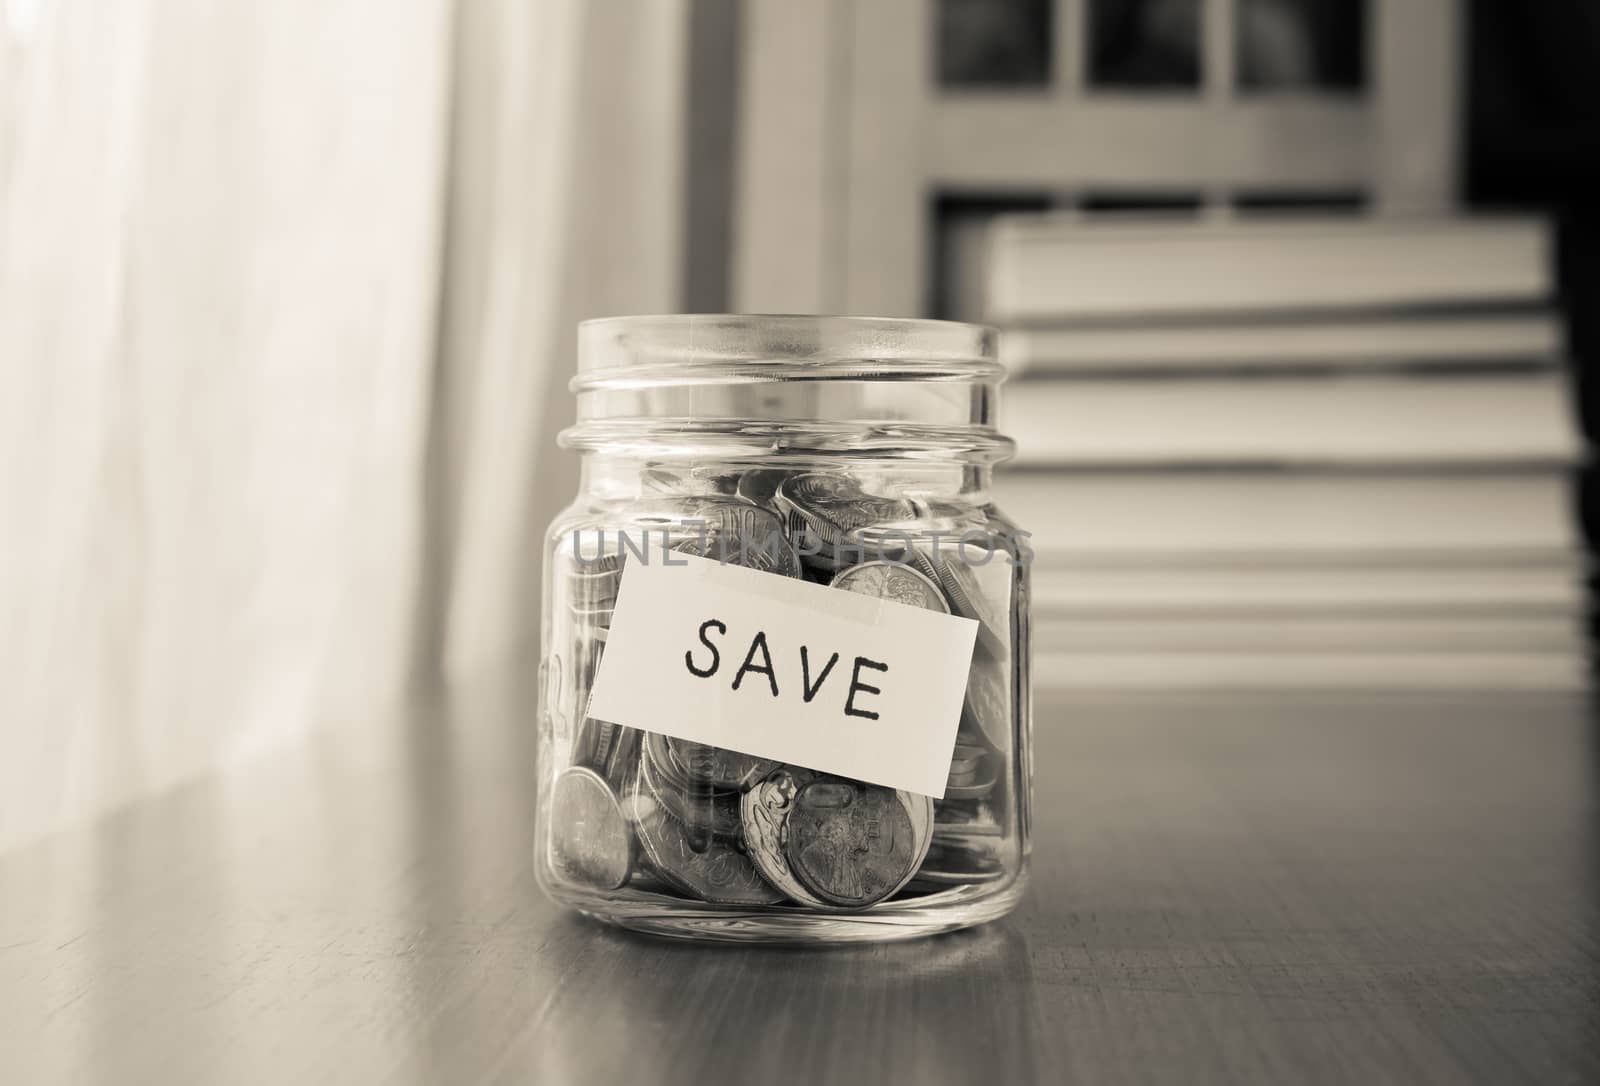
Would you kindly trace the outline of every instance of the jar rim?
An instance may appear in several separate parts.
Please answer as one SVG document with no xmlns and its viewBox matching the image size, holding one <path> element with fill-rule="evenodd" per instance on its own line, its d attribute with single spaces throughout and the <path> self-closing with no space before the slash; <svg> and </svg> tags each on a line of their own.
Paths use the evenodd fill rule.
<svg viewBox="0 0 1600 1086">
<path fill-rule="evenodd" d="M 827 378 L 830 370 L 841 375 L 880 377 L 895 375 L 958 378 L 999 378 L 1005 373 L 998 360 L 996 329 L 988 326 L 951 321 L 909 318 L 787 314 L 719 314 L 620 315 L 583 321 L 578 329 L 578 373 L 570 385 L 575 393 L 618 378 L 638 379 L 648 372 L 662 377 L 709 376 L 709 370 L 748 379 L 752 376 Z"/>
<path fill-rule="evenodd" d="M 934 320 L 808 315 L 684 314 L 602 318 L 579 325 L 579 371 L 569 384 L 576 398 L 576 424 L 561 434 L 561 444 L 572 448 L 613 451 L 652 444 L 673 455 L 698 455 L 711 447 L 875 451 L 885 456 L 950 456 L 990 461 L 1007 458 L 1013 445 L 993 428 L 998 389 L 1007 374 L 997 357 L 997 332 L 986 326 Z"/>
</svg>

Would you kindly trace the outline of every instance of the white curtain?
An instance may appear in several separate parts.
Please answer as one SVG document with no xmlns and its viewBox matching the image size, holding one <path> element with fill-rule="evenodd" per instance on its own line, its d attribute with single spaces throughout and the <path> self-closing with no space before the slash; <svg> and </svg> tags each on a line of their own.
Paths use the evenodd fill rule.
<svg viewBox="0 0 1600 1086">
<path fill-rule="evenodd" d="M 452 0 L 0 0 L 0 787 L 0 849 L 352 715 L 378 713 L 424 681 L 498 666 L 534 651 L 539 522 L 570 496 L 573 467 L 553 453 L 553 431 L 565 422 L 572 322 L 597 313 L 677 307 L 683 7 L 680 3 Z"/>
</svg>

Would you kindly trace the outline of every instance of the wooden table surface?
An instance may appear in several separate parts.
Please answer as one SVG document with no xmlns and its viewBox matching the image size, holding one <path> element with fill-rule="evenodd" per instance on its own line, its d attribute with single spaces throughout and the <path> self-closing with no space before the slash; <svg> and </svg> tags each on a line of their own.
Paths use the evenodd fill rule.
<svg viewBox="0 0 1600 1086">
<path fill-rule="evenodd" d="M 913 943 L 824 951 L 691 946 L 620 933 L 556 909 L 538 895 L 530 873 L 530 734 L 513 690 L 495 688 L 360 726 L 348 725 L 0 857 L 0 1080 L 142 1082 L 964 1082 L 1059 1081 L 1600 1082 L 1600 744 L 1586 704 L 1563 697 L 1095 696 L 1043 703 L 1037 729 L 1037 812 L 1032 891 L 1014 917 L 985 928 Z"/>
</svg>

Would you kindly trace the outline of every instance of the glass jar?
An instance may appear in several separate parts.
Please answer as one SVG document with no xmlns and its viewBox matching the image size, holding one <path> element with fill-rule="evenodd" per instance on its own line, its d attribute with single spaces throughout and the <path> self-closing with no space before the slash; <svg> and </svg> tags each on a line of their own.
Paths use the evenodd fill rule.
<svg viewBox="0 0 1600 1086">
<path fill-rule="evenodd" d="M 627 928 L 690 938 L 819 942 L 898 939 L 964 927 L 1000 917 L 1016 905 L 1026 885 L 1031 779 L 1027 538 L 990 503 L 991 472 L 1014 448 L 992 425 L 1002 374 L 992 329 L 950 322 L 833 317 L 681 315 L 604 319 L 580 326 L 576 424 L 560 440 L 583 454 L 580 492 L 546 535 L 538 752 L 539 795 L 535 866 L 541 887 L 558 902 Z M 715 597 L 731 608 L 784 606 L 754 637 L 729 615 L 694 626 L 696 605 Z M 823 660 L 842 613 L 881 624 L 859 627 L 881 647 Z M 877 781 L 850 775 L 871 754 Z M 656 637 L 673 622 L 683 623 L 681 639 Z M 660 675 L 637 662 L 659 651 Z M 920 699 L 915 717 L 892 697 Z M 603 700 L 617 720 L 590 717 Z M 705 735 L 739 735 L 720 746 Z"/>
</svg>

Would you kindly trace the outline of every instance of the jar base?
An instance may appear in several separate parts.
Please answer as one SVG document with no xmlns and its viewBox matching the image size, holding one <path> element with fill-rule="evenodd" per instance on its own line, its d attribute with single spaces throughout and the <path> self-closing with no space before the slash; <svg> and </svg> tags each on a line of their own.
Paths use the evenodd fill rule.
<svg viewBox="0 0 1600 1086">
<path fill-rule="evenodd" d="M 893 906 L 854 913 L 823 913 L 775 908 L 739 910 L 725 906 L 706 907 L 692 902 L 653 903 L 609 901 L 600 906 L 591 901 L 576 905 L 581 913 L 606 924 L 654 936 L 693 941 L 779 945 L 822 945 L 875 943 L 910 940 L 980 925 L 1000 918 L 1014 909 L 1025 891 L 1025 878 L 1018 878 L 1001 891 L 989 886 L 969 897 L 957 891 L 897 902 Z"/>
</svg>

